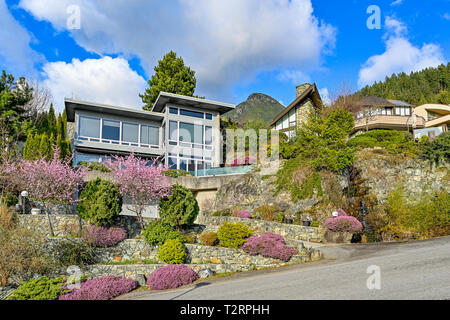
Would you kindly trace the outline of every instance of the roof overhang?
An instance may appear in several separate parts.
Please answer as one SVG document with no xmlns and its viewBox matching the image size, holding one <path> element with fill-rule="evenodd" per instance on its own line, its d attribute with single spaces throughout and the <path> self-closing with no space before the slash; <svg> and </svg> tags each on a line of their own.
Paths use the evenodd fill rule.
<svg viewBox="0 0 450 320">
<path fill-rule="evenodd" d="M 162 114 L 153 112 L 126 107 L 103 104 L 73 99 L 65 98 L 65 106 L 67 117 L 67 122 L 74 122 L 75 118 L 75 111 L 79 110 L 95 112 L 105 114 L 111 114 L 119 116 L 141 119 L 145 119 L 155 121 L 162 121 L 164 117 Z"/>
<path fill-rule="evenodd" d="M 272 126 L 280 119 L 285 115 L 293 108 L 299 104 L 305 99 L 309 97 L 313 100 L 315 106 L 319 108 L 321 108 L 323 104 L 319 92 L 315 83 L 312 85 L 307 89 L 288 106 L 277 115 L 269 124 L 269 126 Z"/>
<path fill-rule="evenodd" d="M 164 108 L 167 103 L 171 103 L 176 104 L 190 106 L 195 108 L 199 108 L 218 112 L 222 114 L 234 109 L 236 105 L 204 99 L 186 96 L 171 93 L 163 92 L 161 91 L 153 105 L 152 110 L 154 112 L 161 112 Z"/>
</svg>

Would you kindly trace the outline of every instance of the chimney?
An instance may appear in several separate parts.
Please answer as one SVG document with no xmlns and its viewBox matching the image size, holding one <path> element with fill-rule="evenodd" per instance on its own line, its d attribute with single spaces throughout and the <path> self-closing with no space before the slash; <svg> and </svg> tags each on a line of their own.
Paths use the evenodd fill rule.
<svg viewBox="0 0 450 320">
<path fill-rule="evenodd" d="M 311 85 L 310 83 L 305 83 L 303 84 L 302 84 L 296 87 L 296 98 L 298 98 L 304 91 L 308 89 Z"/>
</svg>

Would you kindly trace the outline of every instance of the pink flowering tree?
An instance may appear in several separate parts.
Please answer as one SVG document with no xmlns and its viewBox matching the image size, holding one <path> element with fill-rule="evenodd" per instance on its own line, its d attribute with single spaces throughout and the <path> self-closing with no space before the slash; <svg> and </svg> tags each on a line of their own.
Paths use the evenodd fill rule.
<svg viewBox="0 0 450 320">
<path fill-rule="evenodd" d="M 164 172 L 169 169 L 165 166 L 156 166 L 156 159 L 152 164 L 148 165 L 148 161 L 135 156 L 131 154 L 127 157 L 114 156 L 113 159 L 108 161 L 106 165 L 111 171 L 114 181 L 118 186 L 120 192 L 124 198 L 129 198 L 131 203 L 127 208 L 137 214 L 140 226 L 144 229 L 144 223 L 142 215 L 146 207 L 162 198 L 169 196 L 171 184 Z"/>
<path fill-rule="evenodd" d="M 51 203 L 59 203 L 72 204 L 77 201 L 75 197 L 76 188 L 83 184 L 83 178 L 86 174 L 86 168 L 82 168 L 74 169 L 71 165 L 72 158 L 67 158 L 62 161 L 59 157 L 59 150 L 56 148 L 54 152 L 54 156 L 52 160 L 48 161 L 43 158 L 36 160 L 21 160 L 16 163 L 5 163 L 3 171 L 8 173 L 9 178 L 16 187 L 29 192 L 29 197 L 42 202 L 48 219 L 51 235 L 54 236 L 53 229 L 49 215 L 49 208 Z"/>
</svg>

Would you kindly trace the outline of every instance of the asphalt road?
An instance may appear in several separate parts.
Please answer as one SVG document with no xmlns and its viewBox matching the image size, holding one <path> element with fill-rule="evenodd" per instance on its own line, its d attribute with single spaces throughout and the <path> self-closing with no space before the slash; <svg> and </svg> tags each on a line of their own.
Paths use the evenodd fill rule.
<svg viewBox="0 0 450 320">
<path fill-rule="evenodd" d="M 450 299 L 450 236 L 431 240 L 405 243 L 354 245 L 328 248 L 325 252 L 326 259 L 319 262 L 308 263 L 275 270 L 267 270 L 240 274 L 230 277 L 204 281 L 187 287 L 161 292 L 148 291 L 132 293 L 120 299 L 129 299 L 148 300 L 152 299 L 225 300 L 231 299 L 236 300 L 244 299 L 267 300 L 287 299 L 292 300 L 315 299 Z M 377 283 L 377 266 L 379 269 L 380 281 Z M 371 276 L 370 286 L 374 289 L 368 289 L 367 282 Z M 330 257 L 338 258 L 331 261 Z M 380 288 L 376 289 L 379 282 Z"/>
</svg>

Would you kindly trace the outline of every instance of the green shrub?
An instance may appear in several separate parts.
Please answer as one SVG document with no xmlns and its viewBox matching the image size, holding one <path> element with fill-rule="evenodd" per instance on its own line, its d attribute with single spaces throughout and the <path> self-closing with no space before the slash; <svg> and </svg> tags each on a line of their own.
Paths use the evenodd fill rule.
<svg viewBox="0 0 450 320">
<path fill-rule="evenodd" d="M 379 147 L 383 148 L 389 152 L 393 154 L 401 154 L 399 153 L 414 155 L 418 154 L 418 150 L 419 144 L 414 141 L 409 133 L 395 130 L 380 130 L 372 130 L 356 136 L 348 141 L 348 146 L 355 147 L 359 149 Z"/>
<path fill-rule="evenodd" d="M 217 244 L 218 242 L 218 237 L 216 232 L 204 232 L 200 234 L 199 239 L 202 243 L 208 246 L 213 246 Z"/>
<path fill-rule="evenodd" d="M 111 170 L 101 163 L 89 161 L 79 161 L 77 165 L 79 166 L 88 168 L 90 170 L 94 170 L 104 172 L 110 172 Z"/>
<path fill-rule="evenodd" d="M 446 161 L 450 161 L 450 131 L 443 133 L 440 135 L 430 143 L 426 144 L 425 145 L 421 154 L 421 158 L 428 160 L 437 164 L 442 160 Z"/>
<path fill-rule="evenodd" d="M 177 239 L 169 239 L 161 246 L 160 246 L 157 257 L 165 263 L 170 264 L 183 264 L 187 256 L 187 252 L 186 249 L 181 241 Z"/>
<path fill-rule="evenodd" d="M 147 224 L 143 232 L 143 235 L 147 243 L 152 246 L 156 245 L 160 245 L 164 243 L 170 239 L 177 239 L 181 241 L 181 242 L 185 242 L 185 238 L 178 231 L 174 230 L 174 228 L 167 224 L 159 220 L 155 220 Z"/>
<path fill-rule="evenodd" d="M 184 170 L 178 169 L 169 169 L 163 173 L 165 175 L 170 177 L 175 178 L 183 176 L 190 176 L 192 175 L 188 172 Z"/>
<path fill-rule="evenodd" d="M 24 282 L 14 291 L 12 295 L 8 297 L 8 300 L 57 300 L 59 296 L 69 292 L 69 290 L 63 290 L 64 282 L 63 277 L 57 278 L 52 280 L 44 276 Z"/>
<path fill-rule="evenodd" d="M 168 198 L 163 198 L 160 202 L 160 214 L 161 220 L 165 222 L 174 227 L 179 228 L 184 225 L 192 225 L 195 220 L 197 216 L 199 211 L 199 207 L 196 199 L 192 192 L 188 189 L 180 185 L 175 184 L 171 188 L 171 194 Z"/>
<path fill-rule="evenodd" d="M 300 184 L 294 182 L 290 188 L 291 196 L 292 201 L 296 202 L 297 201 L 315 196 L 322 196 L 323 194 L 322 184 L 320 176 L 317 172 L 313 172 L 313 173 L 306 177 Z"/>
<path fill-rule="evenodd" d="M 218 231 L 217 235 L 219 240 L 219 244 L 225 247 L 234 248 L 238 248 L 246 241 L 244 240 L 254 234 L 251 228 L 239 222 L 237 223 L 223 222 Z"/>
<path fill-rule="evenodd" d="M 82 199 L 78 204 L 77 209 L 79 216 L 91 224 L 98 226 L 104 226 L 112 223 L 114 220 L 120 213 L 122 209 L 122 198 L 119 191 L 115 185 L 108 181 L 97 178 L 87 183 L 80 195 L 80 199 Z"/>
<path fill-rule="evenodd" d="M 66 239 L 58 241 L 54 248 L 55 255 L 57 260 L 59 264 L 63 266 L 67 266 L 76 265 L 82 267 L 86 265 L 94 264 L 96 263 L 95 248 L 90 244 L 86 242 L 82 241 L 78 239 L 74 239 L 66 238 Z"/>
<path fill-rule="evenodd" d="M 277 206 L 273 205 L 263 205 L 253 210 L 264 220 L 271 221 L 275 221 L 277 218 L 277 214 L 276 214 L 278 210 Z"/>
<path fill-rule="evenodd" d="M 231 210 L 229 209 L 225 209 L 223 210 L 219 210 L 212 213 L 212 216 L 218 217 L 219 216 L 231 216 L 232 214 Z"/>
</svg>

